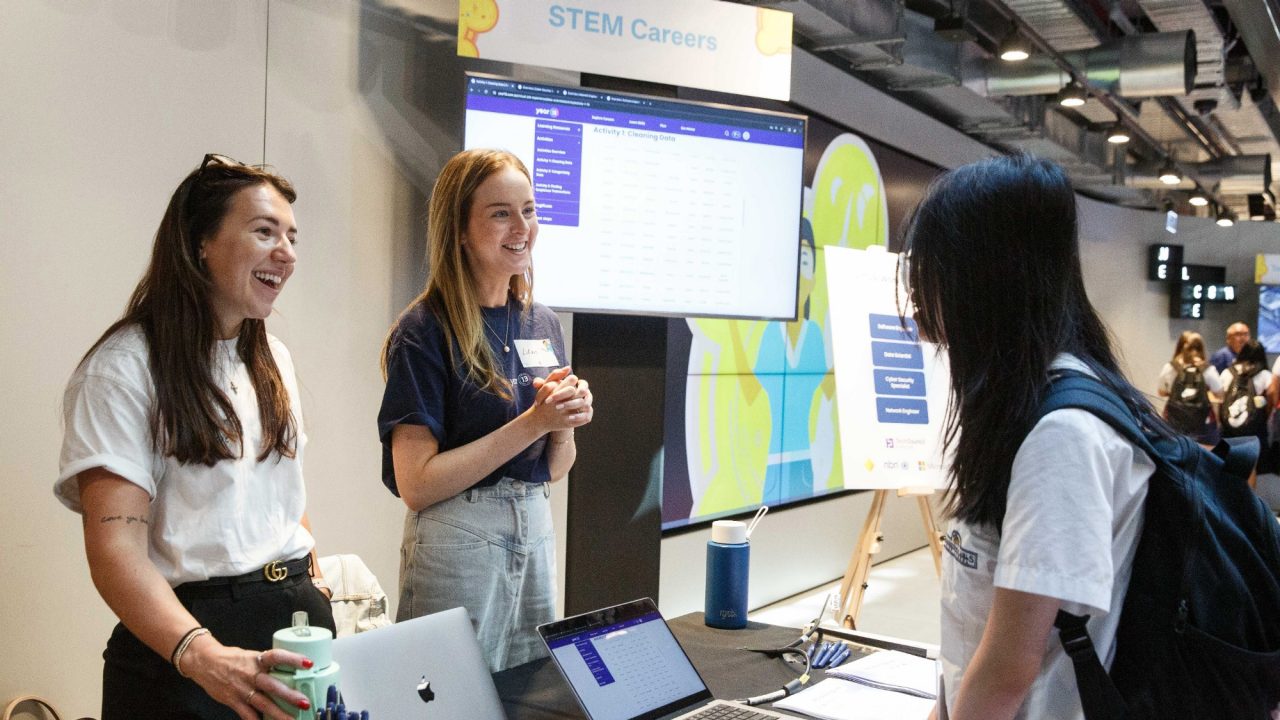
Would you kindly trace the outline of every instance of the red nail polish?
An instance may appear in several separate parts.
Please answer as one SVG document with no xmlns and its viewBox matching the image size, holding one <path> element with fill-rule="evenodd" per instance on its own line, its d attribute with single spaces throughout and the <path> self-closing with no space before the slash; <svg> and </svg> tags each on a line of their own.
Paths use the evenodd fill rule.
<svg viewBox="0 0 1280 720">
<path fill-rule="evenodd" d="M 310 710 L 310 702 L 305 698 L 296 704 L 302 710 Z"/>
<path fill-rule="evenodd" d="M 302 664 L 304 669 L 311 669 L 314 664 L 312 660 L 308 659 L 304 659 Z"/>
</svg>

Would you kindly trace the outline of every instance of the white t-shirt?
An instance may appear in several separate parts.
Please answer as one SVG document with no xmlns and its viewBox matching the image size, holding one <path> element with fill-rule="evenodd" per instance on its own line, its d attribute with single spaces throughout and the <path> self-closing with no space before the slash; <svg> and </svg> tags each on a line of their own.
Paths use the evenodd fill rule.
<svg viewBox="0 0 1280 720">
<path fill-rule="evenodd" d="M 73 373 L 64 396 L 64 437 L 55 496 L 71 510 L 82 513 L 77 474 L 99 466 L 146 490 L 151 497 L 149 524 L 149 557 L 172 587 L 193 580 L 240 575 L 274 561 L 300 558 L 309 553 L 315 541 L 301 524 L 306 498 L 301 467 L 305 438 L 293 364 L 286 348 L 273 336 L 268 340 L 287 392 L 298 433 L 296 458 L 271 457 L 258 463 L 262 439 L 256 396 L 246 365 L 234 354 L 235 340 L 221 341 L 215 351 L 214 377 L 240 419 L 244 440 L 243 458 L 220 461 L 211 468 L 201 464 L 184 464 L 155 452 L 148 420 L 155 402 L 145 336 L 138 326 L 130 326 L 111 336 Z"/>
<path fill-rule="evenodd" d="M 1206 387 L 1212 393 L 1220 397 L 1225 388 L 1225 383 L 1216 368 L 1207 364 L 1203 370 Z M 1178 374 L 1171 363 L 1164 363 L 1159 378 L 1159 389 L 1167 393 L 1171 391 L 1172 385 L 1176 379 Z"/>
<path fill-rule="evenodd" d="M 1220 421 L 1224 430 L 1241 427 L 1248 420 L 1247 409 L 1248 398 L 1243 396 L 1237 398 L 1231 403 L 1232 407 L 1227 407 L 1226 398 L 1224 397 L 1220 415 Z M 1257 371 L 1252 378 L 1252 383 L 1254 394 L 1253 402 L 1257 403 L 1257 407 L 1262 408 L 1266 407 L 1266 393 L 1273 374 L 1264 368 Z M 1226 390 L 1230 388 L 1234 379 L 1233 365 L 1222 372 L 1221 378 L 1225 396 Z"/>
<path fill-rule="evenodd" d="M 1253 377 L 1252 383 L 1255 395 L 1264 396 L 1270 382 L 1272 373 L 1265 368 L 1258 371 Z M 1223 392 L 1231 386 L 1234 376 L 1232 369 L 1230 367 L 1221 373 L 1220 378 L 1221 384 L 1224 388 Z"/>
<path fill-rule="evenodd" d="M 1148 480 L 1155 467 L 1151 460 L 1103 421 L 1084 410 L 1064 409 L 1046 415 L 1030 432 L 1016 454 L 1012 467 L 1002 536 L 993 528 L 954 521 L 946 536 L 942 588 L 941 658 L 948 703 L 953 703 L 984 632 L 996 586 L 1060 599 L 1063 611 L 1091 617 L 1086 626 L 1104 666 L 1109 668 L 1114 655 L 1114 638 L 1141 528 Z M 1016 717 L 1022 719 L 1084 720 L 1072 664 L 1054 632 L 1050 634 L 1041 669 Z M 1060 355 L 1051 367 L 1090 371 L 1074 357 Z"/>
</svg>

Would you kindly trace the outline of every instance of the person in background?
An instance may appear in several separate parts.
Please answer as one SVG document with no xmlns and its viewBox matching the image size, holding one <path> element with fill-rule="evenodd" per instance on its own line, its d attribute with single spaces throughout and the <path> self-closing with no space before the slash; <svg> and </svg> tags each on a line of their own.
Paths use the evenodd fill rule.
<svg viewBox="0 0 1280 720">
<path fill-rule="evenodd" d="M 1239 350 L 1234 361 L 1220 377 L 1224 390 L 1220 414 L 1223 437 L 1257 437 L 1264 451 L 1267 446 L 1267 428 L 1271 407 L 1268 396 L 1273 374 L 1268 370 L 1265 350 L 1257 340 L 1249 339 Z M 1259 459 L 1258 472 L 1270 472 L 1269 460 L 1264 452 Z"/>
<path fill-rule="evenodd" d="M 169 719 L 290 718 L 273 697 L 305 710 L 309 701 L 267 674 L 273 666 L 306 668 L 312 661 L 296 653 L 271 649 L 273 632 L 290 625 L 293 611 L 307 611 L 312 625 L 334 627 L 308 524 L 301 460 L 306 442 L 292 361 L 283 343 L 266 333 L 264 320 L 295 269 L 296 225 L 291 205 L 297 195 L 289 182 L 268 169 L 247 166 L 220 155 L 209 155 L 174 191 L 157 232 L 149 265 L 122 315 L 90 348 L 69 380 L 64 399 L 65 433 L 55 494 L 62 503 L 83 515 L 86 554 L 94 585 L 120 621 L 107 644 L 103 677 L 102 720 Z"/>
<path fill-rule="evenodd" d="M 529 171 L 517 157 L 505 151 L 480 149 L 462 152 L 449 160 L 438 177 L 429 203 L 428 278 L 425 290 L 404 310 L 385 342 L 382 358 L 386 386 L 377 424 L 383 448 L 383 483 L 408 506 L 402 543 L 397 621 L 460 606 L 470 612 L 489 665 L 495 672 L 544 655 L 536 627 L 555 618 L 555 544 L 549 504 L 549 481 L 565 476 L 577 456 L 573 430 L 593 420 L 593 397 L 587 382 L 568 368 L 561 328 L 553 311 L 533 301 L 532 253 L 539 232 Z"/>
<path fill-rule="evenodd" d="M 941 658 L 944 681 L 940 700 L 952 720 L 1083 719 L 1072 663 L 1053 632 L 1057 610 L 1090 616 L 1087 628 L 1101 658 L 1110 658 L 1138 538 L 1152 461 L 1100 418 L 1073 408 L 1038 417 L 1053 374 L 1069 370 L 1097 377 L 1152 427 L 1165 427 L 1152 406 L 1121 374 L 1107 331 L 1086 295 L 1079 257 L 1075 195 L 1065 172 L 1056 164 L 1024 156 L 994 158 L 948 171 L 933 182 L 913 215 L 906 232 L 904 282 L 922 338 L 939 344 L 949 358 L 951 403 L 944 430 L 945 449 L 952 454 L 946 502 L 951 521 L 948 544 L 959 546 L 943 557 Z"/>
<path fill-rule="evenodd" d="M 1244 343 L 1251 339 L 1250 327 L 1242 322 L 1235 322 L 1226 329 L 1226 344 L 1217 350 L 1210 356 L 1209 361 L 1219 373 L 1223 372 L 1234 360 Z"/>
<path fill-rule="evenodd" d="M 1201 444 L 1215 445 L 1220 437 L 1220 427 L 1214 406 L 1222 400 L 1223 383 L 1217 370 L 1205 360 L 1205 346 L 1201 335 L 1193 331 L 1185 331 L 1180 334 L 1171 360 L 1163 365 L 1159 376 L 1157 393 L 1167 399 L 1162 415 L 1174 429 L 1193 438 Z"/>
</svg>

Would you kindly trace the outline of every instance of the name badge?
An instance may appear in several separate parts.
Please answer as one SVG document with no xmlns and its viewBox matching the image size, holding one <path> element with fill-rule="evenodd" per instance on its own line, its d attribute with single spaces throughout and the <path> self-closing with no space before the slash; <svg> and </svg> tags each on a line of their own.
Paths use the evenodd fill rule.
<svg viewBox="0 0 1280 720">
<path fill-rule="evenodd" d="M 559 364 L 550 339 L 530 340 L 514 339 L 514 344 L 522 364 L 525 368 L 550 367 L 555 367 Z"/>
</svg>

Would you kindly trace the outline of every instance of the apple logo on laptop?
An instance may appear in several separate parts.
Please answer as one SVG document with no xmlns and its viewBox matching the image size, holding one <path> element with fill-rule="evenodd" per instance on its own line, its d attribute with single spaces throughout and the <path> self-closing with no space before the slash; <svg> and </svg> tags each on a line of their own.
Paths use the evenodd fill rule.
<svg viewBox="0 0 1280 720">
<path fill-rule="evenodd" d="M 435 695 L 430 686 L 430 682 L 423 675 L 417 689 L 417 693 L 424 703 L 428 703 L 435 699 Z"/>
</svg>

